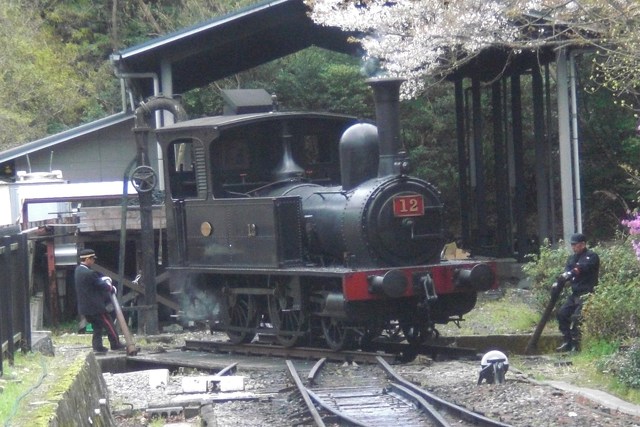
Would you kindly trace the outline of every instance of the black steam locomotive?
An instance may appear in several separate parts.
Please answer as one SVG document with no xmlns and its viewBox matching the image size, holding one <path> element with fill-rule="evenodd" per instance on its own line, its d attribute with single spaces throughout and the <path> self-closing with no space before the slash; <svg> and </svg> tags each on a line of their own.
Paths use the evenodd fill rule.
<svg viewBox="0 0 640 427">
<path fill-rule="evenodd" d="M 165 161 L 167 233 L 172 283 L 184 294 L 184 312 L 193 312 L 194 304 L 205 308 L 206 316 L 235 343 L 250 342 L 258 332 L 274 334 L 281 345 L 288 346 L 322 340 L 332 349 L 352 348 L 386 334 L 403 334 L 409 342 L 424 342 L 435 335 L 435 324 L 458 320 L 475 306 L 477 294 L 495 285 L 495 265 L 473 261 L 444 261 L 439 258 L 444 244 L 443 209 L 437 189 L 429 183 L 408 174 L 408 161 L 401 150 L 398 114 L 400 79 L 370 80 L 376 103 L 377 127 L 348 116 L 324 113 L 269 112 L 218 116 L 179 122 L 156 131 Z"/>
</svg>

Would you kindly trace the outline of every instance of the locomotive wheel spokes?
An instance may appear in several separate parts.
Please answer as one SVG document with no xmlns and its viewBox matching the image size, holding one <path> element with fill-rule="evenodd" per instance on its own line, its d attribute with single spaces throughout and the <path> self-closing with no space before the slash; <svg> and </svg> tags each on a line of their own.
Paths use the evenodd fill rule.
<svg viewBox="0 0 640 427">
<path fill-rule="evenodd" d="M 306 334 L 306 330 L 308 318 L 300 302 L 299 293 L 299 285 L 296 283 L 290 283 L 278 282 L 273 295 L 269 295 L 268 300 L 268 307 L 271 323 L 275 329 L 277 341 L 284 347 L 291 347 L 297 344 Z"/>
<path fill-rule="evenodd" d="M 353 330 L 347 326 L 343 320 L 330 317 L 322 317 L 321 322 L 322 330 L 327 344 L 333 351 L 338 351 L 352 348 L 355 341 L 355 334 Z"/>
<path fill-rule="evenodd" d="M 226 303 L 223 308 L 224 321 L 226 332 L 231 342 L 235 344 L 246 343 L 250 342 L 255 335 L 255 326 L 257 315 L 255 300 L 252 295 L 247 295 L 229 294 L 222 300 Z"/>
</svg>

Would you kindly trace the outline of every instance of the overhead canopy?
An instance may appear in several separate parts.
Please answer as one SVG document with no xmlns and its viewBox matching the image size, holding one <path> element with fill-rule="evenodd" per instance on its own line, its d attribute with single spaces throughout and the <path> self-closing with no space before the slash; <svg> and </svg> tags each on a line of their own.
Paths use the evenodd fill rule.
<svg viewBox="0 0 640 427">
<path fill-rule="evenodd" d="M 556 58 L 555 46 L 542 46 L 535 50 L 523 50 L 515 52 L 511 49 L 504 47 L 495 46 L 486 48 L 467 62 L 459 66 L 454 70 L 449 72 L 446 76 L 447 80 L 454 81 L 469 78 L 478 79 L 484 82 L 492 81 L 498 78 L 506 76 L 522 74 L 533 68 L 554 62 Z"/>
<path fill-rule="evenodd" d="M 112 61 L 119 73 L 155 73 L 160 76 L 162 63 L 171 63 L 174 93 L 182 93 L 191 89 L 205 86 L 209 83 L 288 55 L 313 45 L 342 53 L 357 54 L 361 46 L 348 40 L 350 35 L 336 28 L 316 25 L 307 15 L 307 9 L 302 0 L 280 0 L 276 1 L 264 1 L 231 14 L 214 18 L 208 21 L 118 52 L 112 55 Z M 144 97 L 152 94 L 152 84 L 148 82 L 140 88 Z"/>
</svg>

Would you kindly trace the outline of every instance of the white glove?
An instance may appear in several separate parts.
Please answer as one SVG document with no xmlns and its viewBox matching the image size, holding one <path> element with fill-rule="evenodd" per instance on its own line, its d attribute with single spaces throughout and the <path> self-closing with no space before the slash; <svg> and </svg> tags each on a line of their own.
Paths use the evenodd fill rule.
<svg viewBox="0 0 640 427">
<path fill-rule="evenodd" d="M 116 291 L 116 287 L 112 285 L 112 280 L 110 277 L 106 276 L 105 276 L 101 278 L 102 281 L 108 285 L 109 285 L 109 292 L 111 293 L 115 293 Z"/>
<path fill-rule="evenodd" d="M 566 272 L 562 273 L 561 277 L 565 280 L 568 280 L 572 278 L 573 277 L 573 273 L 569 271 L 570 272 Z"/>
</svg>

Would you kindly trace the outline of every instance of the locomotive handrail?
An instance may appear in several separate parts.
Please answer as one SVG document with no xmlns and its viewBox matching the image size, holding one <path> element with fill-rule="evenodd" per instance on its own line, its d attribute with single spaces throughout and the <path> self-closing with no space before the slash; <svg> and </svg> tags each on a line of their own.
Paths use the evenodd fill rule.
<svg viewBox="0 0 640 427">
<path fill-rule="evenodd" d="M 256 195 L 261 191 L 268 188 L 272 187 L 276 187 L 279 185 L 293 182 L 298 181 L 302 181 L 302 179 L 298 178 L 287 178 L 287 179 L 275 181 L 268 183 L 267 184 L 247 192 L 248 195 L 252 195 L 252 196 Z"/>
<path fill-rule="evenodd" d="M 417 234 L 414 232 L 414 228 L 412 225 L 411 230 L 411 239 L 414 240 L 426 240 L 431 239 L 436 240 L 442 238 L 442 234 L 440 233 L 435 233 Z"/>
</svg>

